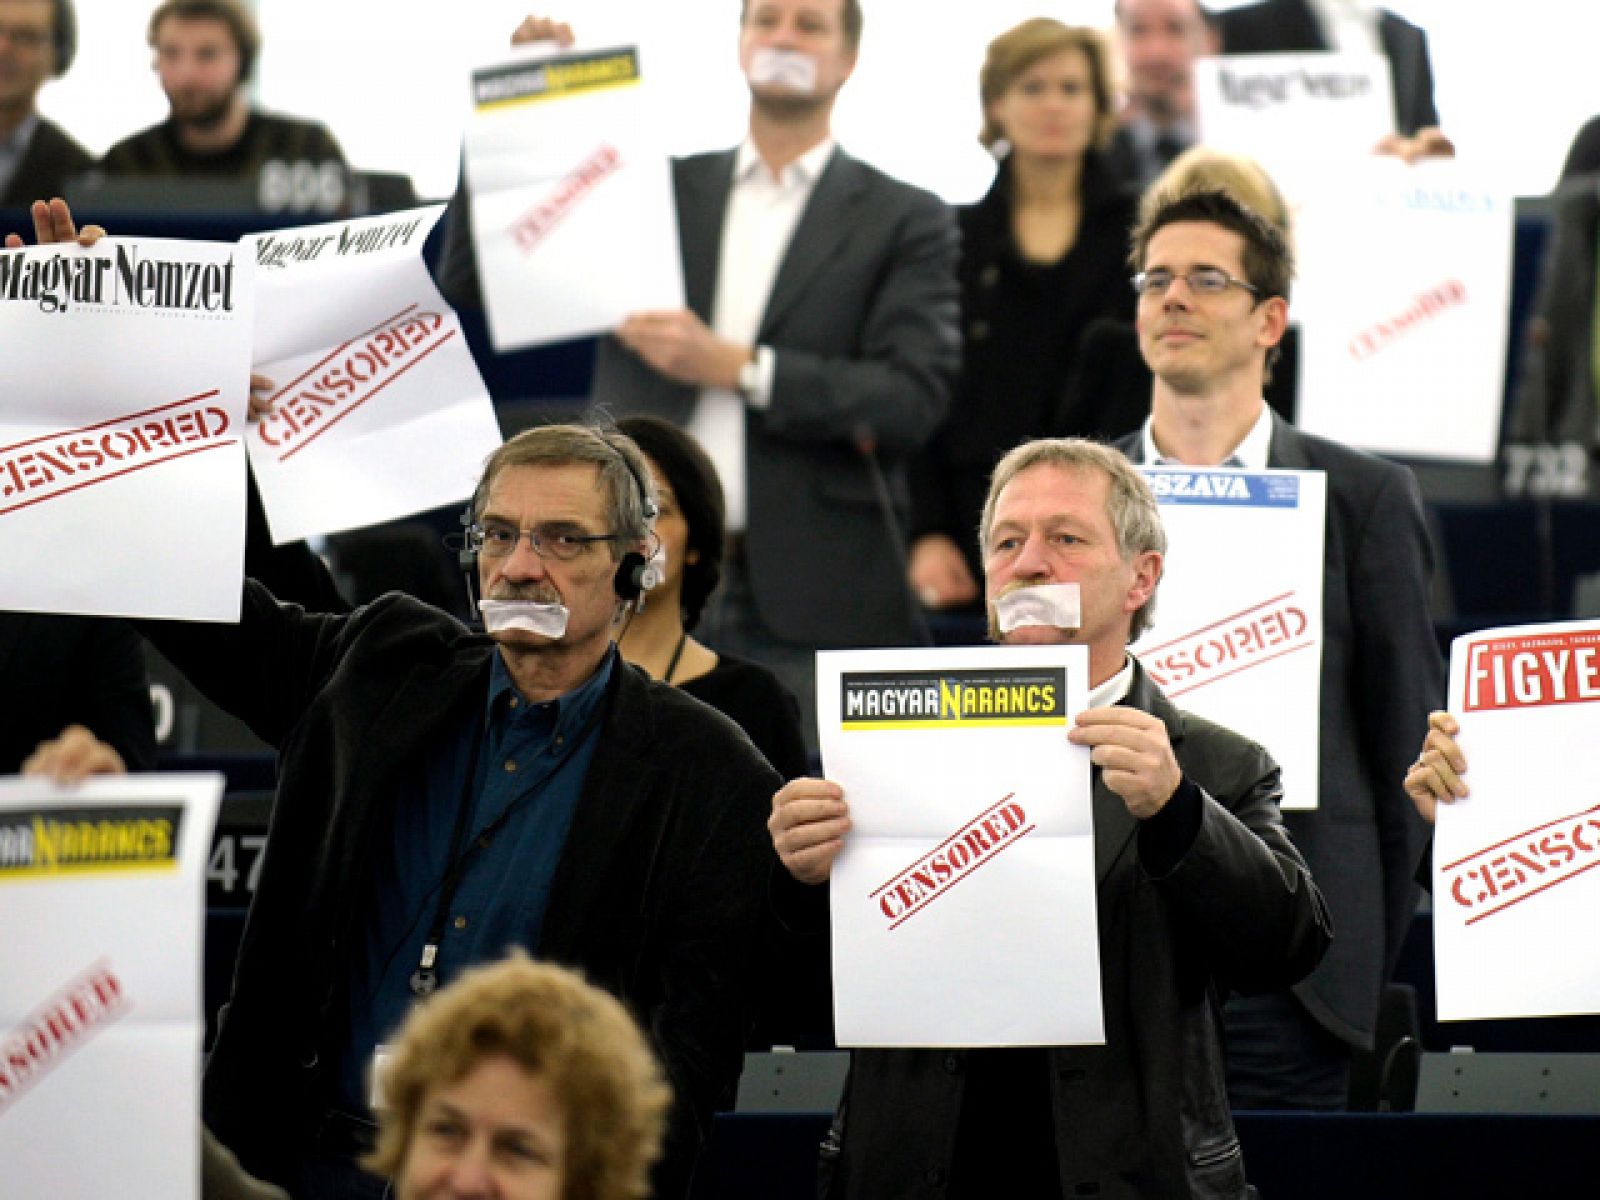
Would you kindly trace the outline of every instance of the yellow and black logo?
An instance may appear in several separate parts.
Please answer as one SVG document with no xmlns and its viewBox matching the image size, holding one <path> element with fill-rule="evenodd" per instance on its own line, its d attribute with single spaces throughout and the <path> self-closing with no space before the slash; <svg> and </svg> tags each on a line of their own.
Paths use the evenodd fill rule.
<svg viewBox="0 0 1600 1200">
<path fill-rule="evenodd" d="M 641 80 L 637 47 L 622 47 L 581 54 L 567 55 L 544 62 L 511 64 L 475 72 L 473 78 L 474 103 L 478 110 L 539 101 L 603 89 L 636 84 Z"/>
<path fill-rule="evenodd" d="M 1062 725 L 1066 722 L 1065 669 L 1044 668 L 952 671 L 942 672 L 869 672 L 846 674 L 842 677 L 841 724 L 845 730 L 875 729 L 992 728 L 1002 726 Z"/>
<path fill-rule="evenodd" d="M 0 881 L 60 875 L 176 869 L 183 808 L 175 804 L 86 808 L 49 807 L 0 814 Z"/>
</svg>

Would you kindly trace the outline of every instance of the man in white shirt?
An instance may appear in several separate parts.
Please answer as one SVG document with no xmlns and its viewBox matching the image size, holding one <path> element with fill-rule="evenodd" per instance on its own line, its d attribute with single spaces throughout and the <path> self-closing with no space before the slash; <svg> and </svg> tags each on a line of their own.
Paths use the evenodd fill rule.
<svg viewBox="0 0 1600 1200">
<path fill-rule="evenodd" d="M 1393 968 L 1416 901 L 1413 873 L 1424 842 L 1423 827 L 1402 787 L 1412 756 L 1412 739 L 1443 695 L 1444 672 L 1428 609 L 1432 554 L 1416 482 L 1406 468 L 1300 431 L 1273 415 L 1262 398 L 1263 376 L 1287 323 L 1292 257 L 1280 231 L 1224 193 L 1202 191 L 1155 204 L 1134 233 L 1139 346 L 1154 375 L 1151 417 L 1142 430 L 1117 444 L 1133 461 L 1322 470 L 1327 476 L 1318 808 L 1285 814 L 1285 823 L 1327 897 L 1339 937 L 1319 968 L 1290 991 L 1229 1001 L 1227 1015 L 1229 1093 L 1235 1107 L 1337 1109 L 1346 1106 L 1352 1052 L 1371 1045 L 1381 992 Z"/>
<path fill-rule="evenodd" d="M 959 360 L 956 226 L 941 200 L 857 161 L 833 142 L 830 114 L 855 65 L 862 21 L 858 0 L 748 0 L 742 11 L 739 62 L 752 95 L 747 138 L 738 148 L 675 161 L 674 176 L 688 307 L 633 315 L 599 349 L 591 400 L 614 414 L 651 412 L 687 427 L 706 445 L 727 492 L 730 539 L 722 592 L 707 612 L 704 629 L 714 648 L 764 662 L 800 696 L 809 727 L 814 720 L 812 652 L 823 647 L 906 644 L 915 638 L 915 608 L 905 583 L 903 463 L 942 420 Z"/>
</svg>

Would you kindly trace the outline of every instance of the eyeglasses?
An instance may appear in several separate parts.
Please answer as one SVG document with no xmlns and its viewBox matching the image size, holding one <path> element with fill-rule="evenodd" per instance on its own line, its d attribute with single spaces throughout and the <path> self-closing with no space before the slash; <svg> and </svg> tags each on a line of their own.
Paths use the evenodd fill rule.
<svg viewBox="0 0 1600 1200">
<path fill-rule="evenodd" d="M 1131 279 L 1132 287 L 1140 297 L 1164 296 L 1175 280 L 1182 279 L 1193 294 L 1212 296 L 1223 294 L 1229 286 L 1236 286 L 1249 292 L 1259 300 L 1262 295 L 1261 290 L 1253 284 L 1237 278 L 1220 268 L 1201 267 L 1182 274 L 1160 268 L 1135 274 Z"/>
<path fill-rule="evenodd" d="M 543 559 L 570 562 L 587 553 L 594 543 L 616 541 L 621 535 L 613 533 L 587 535 L 564 531 L 558 527 L 536 527 L 524 530 L 505 524 L 490 523 L 471 527 L 466 534 L 468 549 L 487 558 L 503 558 L 511 555 L 525 536 L 535 554 Z"/>
<path fill-rule="evenodd" d="M 51 36 L 48 31 L 28 27 L 0 24 L 0 38 L 7 38 L 16 45 L 28 49 L 39 49 L 49 41 Z"/>
</svg>

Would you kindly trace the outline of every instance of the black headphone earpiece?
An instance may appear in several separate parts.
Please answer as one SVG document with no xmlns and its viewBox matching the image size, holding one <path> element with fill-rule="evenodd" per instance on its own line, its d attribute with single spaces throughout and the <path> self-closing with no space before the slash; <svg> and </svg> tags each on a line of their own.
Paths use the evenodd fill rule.
<svg viewBox="0 0 1600 1200">
<path fill-rule="evenodd" d="M 613 581 L 614 589 L 621 600 L 628 602 L 636 601 L 650 585 L 645 579 L 654 574 L 645 557 L 637 551 L 629 551 L 620 559 Z"/>
</svg>

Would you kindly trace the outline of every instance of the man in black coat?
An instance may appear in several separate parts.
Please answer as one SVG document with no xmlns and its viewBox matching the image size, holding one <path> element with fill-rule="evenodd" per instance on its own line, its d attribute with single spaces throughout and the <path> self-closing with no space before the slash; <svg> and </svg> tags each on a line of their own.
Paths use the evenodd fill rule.
<svg viewBox="0 0 1600 1200">
<path fill-rule="evenodd" d="M 858 1050 L 828 1149 L 833 1199 L 1101 1196 L 1103 1200 L 1201 1195 L 1240 1198 L 1246 1194 L 1244 1166 L 1227 1105 L 1222 1060 L 1220 1003 L 1227 991 L 1285 988 L 1313 968 L 1332 936 L 1325 905 L 1278 817 L 1279 770 L 1259 745 L 1173 707 L 1125 649 L 1148 622 L 1166 547 L 1158 509 L 1146 483 L 1121 455 L 1097 443 L 1066 439 L 1023 443 L 996 467 L 981 527 L 991 626 L 1002 597 L 1015 588 L 1075 582 L 1082 598 L 1078 629 L 1026 625 L 1002 636 L 1008 644 L 1076 642 L 1089 647 L 1090 708 L 1077 715 L 1069 740 L 1090 747 L 1104 1046 L 982 1050 Z M 794 780 L 775 796 L 769 830 L 793 881 L 777 894 L 797 920 L 814 915 L 825 881 L 850 829 L 845 795 L 836 783 Z"/>
<path fill-rule="evenodd" d="M 1345 27 L 1330 31 L 1320 10 L 1349 9 L 1350 5 L 1319 5 L 1308 0 L 1264 0 L 1218 13 L 1223 54 L 1315 52 L 1339 49 Z M 1439 126 L 1426 31 L 1387 10 L 1367 4 L 1359 19 L 1366 26 L 1359 41 L 1375 41 L 1388 61 L 1391 74 L 1396 131 L 1410 138 L 1424 128 Z"/>
<path fill-rule="evenodd" d="M 62 196 L 67 178 L 93 166 L 92 156 L 57 125 L 39 115 L 36 105 L 39 90 L 48 78 L 63 76 L 71 64 L 76 48 L 76 20 L 72 0 L 0 0 L 0 208 L 23 208 L 37 198 Z"/>
<path fill-rule="evenodd" d="M 1286 814 L 1285 821 L 1327 897 L 1340 936 L 1319 968 L 1290 992 L 1232 1002 L 1228 1010 L 1230 1095 L 1235 1107 L 1340 1109 L 1346 1104 L 1352 1050 L 1371 1044 L 1379 1002 L 1415 907 L 1413 875 L 1425 832 L 1402 788 L 1414 736 L 1444 695 L 1444 671 L 1429 613 L 1432 555 L 1417 485 L 1406 468 L 1295 429 L 1269 412 L 1262 397 L 1262 373 L 1287 324 L 1292 258 L 1280 232 L 1222 192 L 1182 196 L 1149 214 L 1135 233 L 1133 258 L 1141 273 L 1138 325 L 1142 354 L 1153 372 L 1152 415 L 1143 430 L 1117 443 L 1135 461 L 1324 471 L 1327 484 L 1317 809 Z"/>
<path fill-rule="evenodd" d="M 468 966 L 520 944 L 541 958 L 571 966 L 624 1000 L 652 1037 L 676 1096 L 655 1195 L 683 1197 L 714 1108 L 732 1101 L 748 1019 L 745 977 L 775 864 L 761 823 L 779 779 L 731 721 L 620 661 L 611 631 L 648 585 L 655 498 L 646 461 L 629 439 L 588 428 L 551 425 L 520 434 L 492 456 L 473 502 L 468 539 L 489 637 L 471 632 L 447 614 L 394 592 L 348 614 L 311 614 L 247 580 L 239 625 L 150 622 L 144 632 L 204 693 L 279 751 L 279 786 L 258 886 L 205 1081 L 205 1121 L 250 1172 L 285 1186 L 298 1198 L 383 1196 L 384 1184 L 353 1166 L 373 1136 L 366 1066 L 412 1003 Z"/>
</svg>

